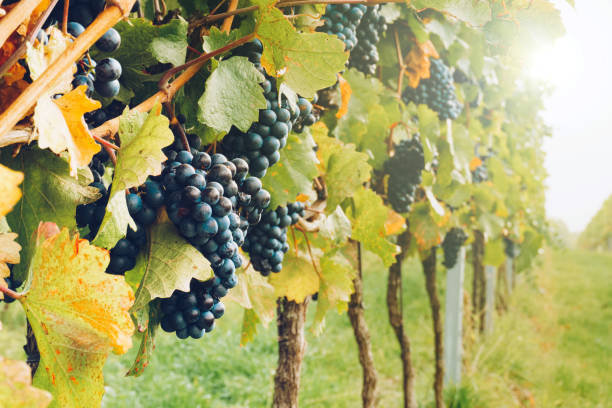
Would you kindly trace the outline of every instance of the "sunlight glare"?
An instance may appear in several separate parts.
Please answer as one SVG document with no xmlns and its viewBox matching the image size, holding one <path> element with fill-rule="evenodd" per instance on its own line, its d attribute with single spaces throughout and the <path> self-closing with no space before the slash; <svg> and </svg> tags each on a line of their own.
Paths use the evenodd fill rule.
<svg viewBox="0 0 612 408">
<path fill-rule="evenodd" d="M 559 39 L 551 46 L 549 45 L 538 50 L 531 55 L 527 69 L 530 76 L 544 81 L 558 88 L 563 88 L 564 84 L 580 75 L 583 68 L 583 58 L 581 50 L 576 41 L 571 38 L 564 37 Z"/>
</svg>

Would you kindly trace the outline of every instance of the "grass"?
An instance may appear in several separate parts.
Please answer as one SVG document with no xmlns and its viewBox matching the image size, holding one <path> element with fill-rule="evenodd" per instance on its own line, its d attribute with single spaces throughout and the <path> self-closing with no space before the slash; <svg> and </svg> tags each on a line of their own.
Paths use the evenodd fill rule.
<svg viewBox="0 0 612 408">
<path fill-rule="evenodd" d="M 612 360 L 610 325 L 612 314 L 611 255 L 577 252 L 549 252 L 543 256 L 534 272 L 522 276 L 511 299 L 508 312 L 497 316 L 493 333 L 480 339 L 467 326 L 464 381 L 459 388 L 445 391 L 450 408 L 547 407 L 612 407 L 612 386 L 608 373 Z M 123 377 L 134 357 L 135 349 L 124 356 L 111 356 L 105 368 L 106 392 L 103 406 L 108 407 L 270 407 L 276 356 L 276 331 L 274 325 L 261 329 L 254 342 L 241 349 L 238 345 L 242 314 L 236 305 L 228 305 L 228 311 L 213 332 L 203 339 L 178 341 L 174 336 L 163 333 L 159 336 L 153 362 L 140 378 Z M 326 330 L 318 338 L 309 332 L 307 336 L 308 347 L 303 367 L 300 400 L 300 407 L 360 407 L 361 374 L 355 343 L 347 316 L 333 313 L 328 316 Z M 379 407 L 397 407 L 401 405 L 401 371 L 397 342 L 389 325 L 385 301 L 387 271 L 372 257 L 367 257 L 365 265 L 366 316 L 372 336 L 374 358 L 379 372 Z M 414 261 L 407 263 L 404 273 L 404 313 L 413 349 L 413 359 L 417 375 L 417 396 L 422 407 L 432 407 L 433 345 L 430 312 L 420 265 Z M 0 312 L 0 318 L 6 329 L 0 332 L 3 355 L 22 359 L 23 319 L 17 306 Z M 443 301 L 443 272 L 439 281 Z M 466 278 L 466 289 L 471 282 Z"/>
</svg>

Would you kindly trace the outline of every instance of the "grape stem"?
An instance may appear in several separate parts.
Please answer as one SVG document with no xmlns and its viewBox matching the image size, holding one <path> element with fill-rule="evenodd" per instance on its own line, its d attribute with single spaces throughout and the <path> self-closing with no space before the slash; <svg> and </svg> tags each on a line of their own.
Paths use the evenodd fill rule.
<svg viewBox="0 0 612 408">
<path fill-rule="evenodd" d="M 4 295 L 16 300 L 20 299 L 22 296 L 22 295 L 6 287 L 0 285 L 0 293 L 1 291 Z"/>
<path fill-rule="evenodd" d="M 170 122 L 175 128 L 179 132 L 181 143 L 183 146 L 184 150 L 189 151 L 191 150 L 188 140 L 182 125 L 177 121 L 174 110 L 170 102 L 164 102 L 163 106 L 164 106 L 170 117 Z"/>
<path fill-rule="evenodd" d="M 113 150 L 119 150 L 120 148 L 116 145 L 96 135 L 92 135 L 95 141 L 101 144 L 102 146 L 107 147 Z"/>
<path fill-rule="evenodd" d="M 115 0 L 89 25 L 87 29 L 68 46 L 62 55 L 55 60 L 45 71 L 42 75 L 26 88 L 0 116 L 0 137 L 7 134 L 32 108 L 43 94 L 75 63 L 105 32 L 125 16 L 125 10 L 129 11 L 136 0 Z M 0 22 L 0 34 L 5 30 L 5 22 L 8 16 Z M 24 4 L 35 1 L 33 0 L 24 0 L 12 11 Z"/>
<path fill-rule="evenodd" d="M 309 239 L 305 230 L 298 226 L 294 227 L 302 232 L 303 236 L 304 236 L 308 251 L 315 273 L 319 276 L 320 279 L 324 279 L 323 278 L 316 265 L 315 259 L 312 253 L 312 251 Z"/>
<path fill-rule="evenodd" d="M 42 0 L 22 0 L 13 8 L 9 12 L 0 22 L 0 49 L 10 36 L 32 13 Z"/>
<path fill-rule="evenodd" d="M 6 72 L 25 54 L 28 43 L 32 43 L 38 32 L 47 19 L 51 13 L 56 4 L 57 4 L 58 0 L 53 0 L 49 6 L 46 10 L 39 18 L 35 25 L 33 30 L 28 34 L 24 42 L 22 42 L 18 48 L 5 62 L 0 68 L 0 77 Z"/>
<path fill-rule="evenodd" d="M 401 49 L 399 38 L 398 34 L 397 29 L 394 29 L 394 37 L 396 48 L 398 62 L 400 69 L 398 77 L 397 94 L 397 99 L 401 99 L 402 88 L 403 82 L 403 78 L 405 74 L 406 67 Z"/>
</svg>

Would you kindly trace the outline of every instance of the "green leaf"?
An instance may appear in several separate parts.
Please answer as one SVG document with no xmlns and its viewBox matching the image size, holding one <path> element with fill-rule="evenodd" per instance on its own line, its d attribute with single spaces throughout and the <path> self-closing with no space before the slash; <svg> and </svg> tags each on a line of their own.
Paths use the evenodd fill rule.
<svg viewBox="0 0 612 408">
<path fill-rule="evenodd" d="M 50 391 L 54 397 L 51 407 L 83 408 L 100 406 L 104 391 L 103 368 L 108 355 L 112 349 L 117 353 L 125 353 L 131 346 L 134 327 L 128 311 L 134 298 L 131 290 L 122 277 L 104 273 L 109 261 L 108 251 L 96 247 L 76 235 L 71 237 L 66 227 L 60 231 L 54 223 L 44 223 L 38 230 L 38 242 L 26 286 L 26 291 L 20 300 L 24 308 L 36 339 L 41 359 L 34 380 L 34 385 Z"/>
<path fill-rule="evenodd" d="M 487 2 L 483 1 L 463 0 L 414 0 L 411 4 L 415 9 L 432 8 L 442 12 L 450 14 L 461 20 L 473 25 L 478 26 L 482 25 L 491 20 L 491 10 Z"/>
<path fill-rule="evenodd" d="M 388 208 L 384 206 L 381 198 L 374 192 L 368 189 L 362 188 L 354 194 L 353 198 L 354 208 L 349 207 L 347 212 L 352 224 L 352 239 L 356 240 L 362 243 L 364 248 L 377 254 L 386 266 L 392 265 L 395 261 L 395 256 L 398 251 L 398 247 L 385 238 L 385 223 L 387 220 Z"/>
<path fill-rule="evenodd" d="M 172 19 L 169 23 L 161 25 L 154 25 L 146 19 L 135 18 L 119 21 L 114 27 L 121 34 L 121 45 L 119 49 L 111 53 L 102 53 L 92 47 L 92 54 L 97 61 L 110 56 L 116 59 L 122 64 L 122 75 L 120 80 L 122 85 L 136 92 L 142 91 L 144 82 L 157 82 L 162 76 L 158 74 L 152 75 L 145 72 L 146 68 L 153 66 L 159 63 L 167 63 L 177 66 L 185 62 L 187 47 L 187 35 L 188 23 L 181 18 L 177 19 Z"/>
<path fill-rule="evenodd" d="M 345 69 L 345 65 L 348 59 L 348 53 L 344 51 L 344 43 L 334 36 L 323 33 L 298 33 L 293 26 L 280 10 L 274 7 L 264 7 L 258 12 L 256 33 L 264 45 L 264 51 L 262 57 L 262 64 L 271 76 L 276 77 L 282 74 L 286 84 L 296 92 L 304 97 L 309 98 L 313 97 L 316 91 L 335 84 L 337 73 Z"/>
<path fill-rule="evenodd" d="M 442 232 L 440 227 L 436 221 L 432 212 L 432 208 L 429 202 L 421 202 L 414 204 L 409 217 L 409 224 L 410 230 L 420 252 L 423 252 L 441 243 Z"/>
<path fill-rule="evenodd" d="M 135 295 L 135 301 L 132 309 L 133 313 L 143 308 L 151 301 L 157 298 L 168 298 L 176 289 L 189 292 L 189 285 L 192 278 L 204 281 L 212 277 L 213 273 L 209 263 L 199 251 L 178 234 L 173 224 L 164 216 L 162 221 L 153 225 L 150 230 L 150 236 L 148 247 L 143 256 L 138 258 L 136 267 L 127 274 L 142 275 L 141 283 Z"/>
<path fill-rule="evenodd" d="M 269 278 L 269 282 L 275 289 L 276 297 L 287 297 L 288 300 L 292 300 L 298 303 L 302 303 L 306 297 L 315 293 L 319 290 L 320 283 L 318 274 L 314 269 L 311 258 L 299 252 L 297 256 L 291 248 L 285 255 L 281 272 L 272 274 Z"/>
<path fill-rule="evenodd" d="M 198 119 L 206 125 L 218 131 L 228 132 L 233 125 L 245 133 L 254 121 L 258 119 L 260 109 L 266 109 L 266 100 L 263 94 L 263 90 L 259 84 L 266 78 L 244 57 L 234 57 L 228 60 L 223 60 L 206 81 L 205 92 L 198 101 L 199 109 Z"/>
<path fill-rule="evenodd" d="M 327 254 L 320 259 L 321 275 L 321 280 L 317 302 L 317 307 L 313 323 L 313 331 L 320 332 L 323 326 L 327 312 L 335 308 L 340 313 L 345 312 L 348 308 L 348 304 L 350 297 L 354 290 L 353 282 L 356 272 L 348 261 L 337 253 L 333 255 Z"/>
<path fill-rule="evenodd" d="M 159 106 L 148 113 L 136 112 L 127 112 L 121 116 L 119 128 L 119 135 L 121 143 L 121 148 L 118 153 L 108 207 L 98 233 L 93 242 L 95 245 L 111 249 L 127 232 L 128 223 L 136 230 L 136 225 L 129 214 L 125 197 L 125 190 L 142 185 L 150 175 L 159 175 L 162 170 L 162 163 L 166 158 L 161 149 L 174 141 L 173 133 L 169 128 L 169 122 L 167 118 L 159 113 Z"/>
<path fill-rule="evenodd" d="M 138 326 L 138 331 L 141 332 L 141 343 L 135 360 L 132 366 L 126 374 L 126 376 L 133 376 L 137 377 L 141 375 L 149 364 L 151 360 L 155 346 L 155 334 L 161 318 L 160 313 L 159 304 L 149 303 L 148 305 L 139 311 Z"/>
<path fill-rule="evenodd" d="M 483 262 L 486 265 L 491 265 L 497 267 L 501 265 L 505 260 L 505 255 L 503 239 L 500 236 L 493 240 L 489 240 L 486 244 L 484 253 Z"/>
<path fill-rule="evenodd" d="M 488 159 L 486 165 L 490 175 L 490 179 L 494 186 L 497 191 L 503 194 L 507 193 L 510 187 L 509 182 L 509 178 L 506 172 L 504 165 L 498 157 L 493 156 Z"/>
<path fill-rule="evenodd" d="M 70 168 L 67 160 L 54 154 L 48 150 L 41 150 L 35 147 L 29 147 L 23 149 L 16 157 L 12 158 L 10 149 L 4 149 L 0 151 L 0 161 L 10 168 L 24 173 L 24 180 L 21 187 L 23 192 L 22 198 L 7 216 L 8 221 L 12 228 L 18 235 L 17 241 L 22 247 L 21 256 L 22 262 L 16 265 L 13 270 L 17 279 L 24 280 L 33 254 L 35 243 L 32 239 L 32 235 L 41 221 L 49 221 L 70 229 L 76 229 L 75 213 L 78 205 L 94 201 L 100 196 L 96 188 L 87 186 L 93 179 L 88 168 L 80 170 L 76 179 L 70 176 Z"/>
<path fill-rule="evenodd" d="M 245 309 L 242 326 L 241 333 L 240 345 L 244 346 L 250 342 L 254 339 L 257 332 L 257 325 L 261 322 L 258 316 L 253 309 Z"/>
<path fill-rule="evenodd" d="M 336 139 L 328 137 L 325 132 L 318 132 L 313 132 L 316 144 L 319 148 L 317 154 L 321 161 L 321 166 L 323 170 L 328 193 L 326 211 L 329 213 L 335 210 L 337 206 L 345 199 L 351 197 L 356 190 L 370 179 L 371 166 L 368 163 L 368 156 L 364 153 L 356 151 L 354 145 L 350 144 L 344 144 L 340 141 Z"/>
<path fill-rule="evenodd" d="M 299 194 L 305 194 L 311 197 L 316 196 L 312 188 L 312 181 L 319 174 L 316 167 L 317 159 L 313 149 L 315 144 L 309 132 L 304 132 L 300 134 L 290 133 L 287 144 L 281 151 L 281 157 L 280 161 L 268 170 L 262 181 L 264 188 L 270 192 L 271 196 L 271 202 L 269 208 L 273 209 L 280 205 L 284 205 L 289 202 L 293 202 Z"/>
</svg>

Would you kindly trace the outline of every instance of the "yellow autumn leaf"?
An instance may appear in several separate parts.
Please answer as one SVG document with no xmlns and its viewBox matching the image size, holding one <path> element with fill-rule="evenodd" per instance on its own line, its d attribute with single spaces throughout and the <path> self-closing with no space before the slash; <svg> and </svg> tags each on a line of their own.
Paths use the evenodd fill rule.
<svg viewBox="0 0 612 408">
<path fill-rule="evenodd" d="M 97 109 L 101 106 L 100 102 L 88 98 L 85 93 L 86 86 L 82 85 L 55 100 L 45 96 L 39 100 L 35 109 L 34 122 L 38 133 L 39 147 L 48 148 L 56 154 L 68 150 L 70 161 L 71 175 L 75 176 L 79 168 L 86 167 L 96 153 L 100 151 L 100 146 L 95 142 L 88 129 L 83 117 L 85 113 Z"/>
<path fill-rule="evenodd" d="M 20 262 L 20 258 L 19 251 L 21 250 L 21 246 L 14 240 L 19 236 L 15 233 L 4 233 L 0 235 L 0 278 L 8 277 L 10 273 L 7 263 L 16 264 Z"/>
<path fill-rule="evenodd" d="M 109 275 L 104 272 L 109 262 L 109 253 L 104 249 L 93 246 L 86 240 L 79 238 L 78 234 L 71 236 L 66 227 L 60 231 L 54 223 L 44 223 L 38 228 L 37 243 L 24 293 L 20 299 L 35 335 L 42 359 L 33 382 L 36 386 L 50 391 L 54 395 L 53 407 L 99 407 L 104 391 L 103 368 L 110 351 L 123 354 L 131 347 L 134 325 L 128 312 L 134 301 L 134 293 L 122 276 Z"/>
<path fill-rule="evenodd" d="M 405 67 L 405 74 L 408 78 L 408 84 L 413 88 L 417 87 L 421 79 L 429 78 L 430 74 L 430 57 L 439 58 L 439 56 L 433 44 L 429 41 L 420 44 L 413 36 L 413 43 L 410 50 L 404 59 Z"/>
<path fill-rule="evenodd" d="M 406 227 L 405 219 L 399 214 L 393 210 L 389 209 L 387 219 L 384 224 L 385 230 L 385 235 L 396 235 L 402 232 Z"/>
<path fill-rule="evenodd" d="M 483 162 L 482 161 L 479 157 L 473 157 L 470 162 L 469 165 L 470 171 L 473 171 L 480 166 L 481 166 Z"/>
<path fill-rule="evenodd" d="M 20 172 L 12 170 L 0 164 L 0 217 L 6 215 L 20 199 L 22 194 L 18 186 L 23 180 L 24 175 Z"/>
<path fill-rule="evenodd" d="M 349 83 L 340 75 L 338 75 L 338 79 L 341 97 L 341 106 L 336 114 L 336 118 L 342 118 L 348 111 L 349 102 L 352 94 L 352 89 Z"/>
<path fill-rule="evenodd" d="M 48 29 L 48 40 L 47 44 L 38 43 L 35 45 L 27 44 L 26 57 L 31 79 L 36 80 L 46 71 L 47 67 L 63 54 L 68 46 L 73 42 L 72 38 L 68 34 L 64 35 L 61 30 L 53 26 Z M 47 95 L 62 94 L 69 92 L 72 88 L 71 84 L 75 68 L 64 72 L 52 86 L 47 89 Z"/>
</svg>

